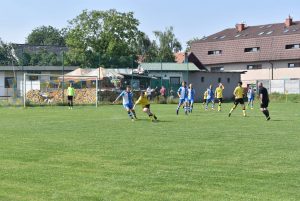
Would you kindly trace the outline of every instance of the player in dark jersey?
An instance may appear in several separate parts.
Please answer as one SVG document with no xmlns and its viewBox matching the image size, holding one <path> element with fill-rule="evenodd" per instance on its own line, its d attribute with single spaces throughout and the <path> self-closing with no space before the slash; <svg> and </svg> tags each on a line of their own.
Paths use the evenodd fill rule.
<svg viewBox="0 0 300 201">
<path fill-rule="evenodd" d="M 269 121 L 271 119 L 269 113 L 268 109 L 269 101 L 269 97 L 267 89 L 265 87 L 264 88 L 262 83 L 259 83 L 259 98 L 261 103 L 260 108 L 260 109 L 266 117 L 266 120 Z"/>
</svg>

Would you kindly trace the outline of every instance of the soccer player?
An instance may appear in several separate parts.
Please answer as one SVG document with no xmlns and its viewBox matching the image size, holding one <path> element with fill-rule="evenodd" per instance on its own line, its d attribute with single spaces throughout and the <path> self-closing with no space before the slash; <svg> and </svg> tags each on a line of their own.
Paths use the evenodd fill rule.
<svg viewBox="0 0 300 201">
<path fill-rule="evenodd" d="M 131 119 L 133 122 L 135 117 L 136 120 L 137 118 L 134 108 L 133 110 L 133 95 L 131 91 L 131 87 L 129 86 L 127 86 L 125 91 L 122 91 L 121 93 L 116 99 L 113 103 L 117 103 L 116 102 L 121 96 L 123 99 L 123 106 L 126 110 L 128 114 L 128 115 Z"/>
<path fill-rule="evenodd" d="M 235 97 L 234 105 L 231 109 L 228 115 L 230 117 L 232 112 L 233 112 L 234 108 L 235 110 L 237 106 L 239 104 L 241 104 L 244 118 L 246 115 L 245 106 L 243 98 L 244 94 L 244 89 L 242 87 L 242 82 L 238 82 L 238 86 L 235 89 L 233 93 L 233 94 Z"/>
<path fill-rule="evenodd" d="M 67 89 L 67 96 L 69 109 L 73 109 L 73 102 L 75 94 L 75 90 L 72 85 L 72 83 L 70 83 L 69 87 Z"/>
<path fill-rule="evenodd" d="M 147 92 L 141 92 L 139 99 L 136 101 L 133 107 L 134 110 L 137 104 L 141 104 L 143 111 L 143 112 L 147 113 L 151 121 L 156 121 L 157 119 L 156 115 L 151 112 L 150 109 L 150 103 L 147 97 Z"/>
<path fill-rule="evenodd" d="M 263 83 L 259 83 L 259 93 L 260 103 L 261 101 L 260 109 L 266 117 L 266 120 L 269 121 L 271 119 L 269 114 L 268 107 L 269 101 L 269 97 L 267 89 L 264 86 L 263 88 Z"/>
<path fill-rule="evenodd" d="M 179 97 L 179 102 L 176 112 L 177 116 L 178 115 L 180 107 L 183 105 L 184 105 L 185 114 L 187 115 L 188 109 L 187 98 L 188 94 L 188 90 L 186 86 L 186 82 L 184 80 L 182 83 L 182 86 L 179 88 L 177 93 Z"/>
<path fill-rule="evenodd" d="M 205 110 L 208 110 L 208 105 L 211 101 L 212 105 L 212 110 L 214 110 L 214 93 L 212 89 L 212 85 L 210 85 L 208 89 L 207 87 L 207 97 Z"/>
<path fill-rule="evenodd" d="M 218 84 L 220 85 L 216 88 L 215 92 L 215 96 L 218 100 L 218 111 L 221 111 L 221 105 L 223 101 L 223 95 L 224 85 L 221 83 Z"/>
<path fill-rule="evenodd" d="M 206 104 L 207 98 L 207 91 L 206 89 L 203 95 L 203 108 L 205 104 Z"/>
<path fill-rule="evenodd" d="M 254 99 L 255 94 L 253 89 L 250 85 L 247 92 L 248 103 L 247 105 L 248 109 L 250 104 L 251 109 L 253 109 L 253 105 Z"/>
<path fill-rule="evenodd" d="M 192 113 L 194 101 L 195 92 L 194 88 L 193 88 L 191 83 L 189 84 L 188 93 L 188 102 L 189 112 Z"/>
</svg>

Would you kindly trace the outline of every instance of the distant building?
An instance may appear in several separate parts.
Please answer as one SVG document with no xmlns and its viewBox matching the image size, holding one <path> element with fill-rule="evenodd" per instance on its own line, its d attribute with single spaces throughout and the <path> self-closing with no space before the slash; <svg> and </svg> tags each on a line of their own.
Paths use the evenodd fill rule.
<svg viewBox="0 0 300 201">
<path fill-rule="evenodd" d="M 142 63 L 140 66 L 149 77 L 154 77 L 158 79 L 152 79 L 150 84 L 151 88 L 159 87 L 164 86 L 170 91 L 171 89 L 176 92 L 180 85 L 182 81 L 186 81 L 188 84 L 192 82 L 196 91 L 196 98 L 198 102 L 202 97 L 204 92 L 211 83 L 214 89 L 221 81 L 225 85 L 226 89 L 224 92 L 224 98 L 229 100 L 232 96 L 232 93 L 237 84 L 240 80 L 241 74 L 243 72 L 207 72 L 205 68 L 200 69 L 193 63 Z"/>
<path fill-rule="evenodd" d="M 10 97 L 16 94 L 17 96 L 21 96 L 22 82 L 24 78 L 24 73 L 45 74 L 53 74 L 58 75 L 62 74 L 62 67 L 60 66 L 23 66 L 25 67 L 17 66 L 0 66 L 0 97 Z M 64 73 L 67 73 L 72 71 L 76 69 L 78 67 L 67 66 L 65 67 L 64 68 Z"/>
<path fill-rule="evenodd" d="M 254 26 L 247 26 L 243 23 L 237 24 L 235 28 L 229 28 L 194 42 L 191 46 L 191 50 L 201 63 L 211 72 L 236 71 L 253 71 L 257 70 L 258 75 L 260 69 L 270 69 L 270 73 L 263 79 L 270 79 L 274 78 L 274 70 L 281 68 L 291 69 L 300 67 L 300 21 L 295 21 L 289 16 L 284 23 L 270 24 Z M 287 76 L 293 76 L 287 78 L 300 78 L 300 73 L 293 74 L 287 71 Z M 256 77 L 249 77 L 248 75 L 247 79 L 253 79 Z M 286 77 L 283 74 L 282 77 Z"/>
</svg>

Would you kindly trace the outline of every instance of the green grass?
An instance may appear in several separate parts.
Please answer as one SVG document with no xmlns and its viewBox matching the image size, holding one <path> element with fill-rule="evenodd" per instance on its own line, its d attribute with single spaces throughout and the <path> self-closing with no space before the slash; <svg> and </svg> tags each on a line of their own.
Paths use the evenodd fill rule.
<svg viewBox="0 0 300 201">
<path fill-rule="evenodd" d="M 271 103 L 270 110 L 272 119 L 268 123 L 256 106 L 255 110 L 247 110 L 249 116 L 244 119 L 239 106 L 230 118 L 226 116 L 232 104 L 224 104 L 223 112 L 211 111 L 204 111 L 198 103 L 195 107 L 193 114 L 185 116 L 182 111 L 179 116 L 175 116 L 176 105 L 152 105 L 153 110 L 161 121 L 153 124 L 138 108 L 139 121 L 133 122 L 129 120 L 121 105 L 111 106 L 102 106 L 97 109 L 90 107 L 76 107 L 71 111 L 63 107 L 12 108 L 8 107 L 0 108 L 0 200 L 7 201 L 42 201 L 46 200 L 97 201 L 156 201 L 237 200 L 268 200 L 273 201 L 300 200 L 300 109 L 299 104 L 293 103 L 288 104 Z"/>
</svg>

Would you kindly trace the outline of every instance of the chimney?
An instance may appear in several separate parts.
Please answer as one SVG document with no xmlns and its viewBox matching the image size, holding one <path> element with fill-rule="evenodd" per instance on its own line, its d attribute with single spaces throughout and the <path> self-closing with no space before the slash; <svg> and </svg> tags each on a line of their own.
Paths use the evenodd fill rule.
<svg viewBox="0 0 300 201">
<path fill-rule="evenodd" d="M 290 15 L 289 16 L 285 21 L 285 27 L 289 27 L 293 25 L 293 20 Z"/>
<path fill-rule="evenodd" d="M 236 24 L 236 28 L 238 32 L 240 32 L 244 30 L 245 30 L 246 26 L 245 23 L 239 23 L 241 24 Z"/>
</svg>

